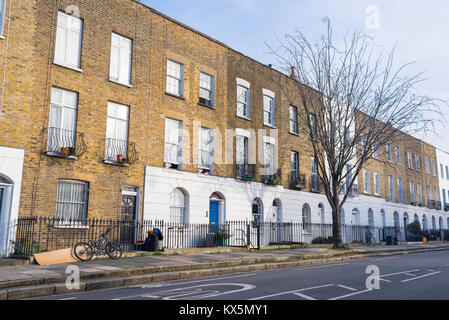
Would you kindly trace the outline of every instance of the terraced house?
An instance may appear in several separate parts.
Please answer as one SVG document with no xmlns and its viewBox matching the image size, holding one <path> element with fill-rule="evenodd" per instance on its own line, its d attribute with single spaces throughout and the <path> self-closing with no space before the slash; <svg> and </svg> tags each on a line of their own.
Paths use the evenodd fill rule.
<svg viewBox="0 0 449 320">
<path fill-rule="evenodd" d="M 211 38 L 134 0 L 0 0 L 0 70 L 2 77 L 0 115 L 0 256 L 12 252 L 18 217 L 52 217 L 82 221 L 92 218 L 107 218 L 138 222 L 149 220 L 163 220 L 169 223 L 218 225 L 237 220 L 330 224 L 330 209 L 322 192 L 311 147 L 305 138 L 298 133 L 298 113 L 304 112 L 301 103 L 290 105 L 279 85 L 293 88 L 298 84 L 294 79 L 254 60 Z M 347 225 L 394 226 L 401 228 L 413 219 L 420 221 L 425 228 L 449 229 L 449 216 L 441 209 L 449 200 L 441 200 L 439 158 L 434 147 L 405 134 L 400 145 L 390 145 L 367 163 L 342 213 L 342 222 Z M 84 226 L 67 224 L 51 225 L 62 235 Z M 301 240 L 312 241 L 312 230 L 303 227 Z"/>
</svg>

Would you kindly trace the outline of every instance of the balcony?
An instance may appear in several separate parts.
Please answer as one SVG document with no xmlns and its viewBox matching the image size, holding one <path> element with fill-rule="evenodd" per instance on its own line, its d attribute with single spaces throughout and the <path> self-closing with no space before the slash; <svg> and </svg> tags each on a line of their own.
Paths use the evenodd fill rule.
<svg viewBox="0 0 449 320">
<path fill-rule="evenodd" d="M 256 165 L 254 164 L 237 164 L 236 167 L 236 177 L 238 180 L 247 181 L 254 181 L 255 179 Z"/>
<path fill-rule="evenodd" d="M 84 141 L 84 134 L 71 130 L 62 129 L 60 128 L 51 127 L 44 129 L 47 133 L 47 144 L 44 153 L 49 156 L 64 158 L 75 160 L 86 152 L 87 147 Z"/>
<path fill-rule="evenodd" d="M 447 212 L 449 211 L 449 204 L 444 204 L 444 211 Z"/>
<path fill-rule="evenodd" d="M 439 201 L 428 199 L 428 208 L 430 209 L 441 210 L 441 202 Z"/>
<path fill-rule="evenodd" d="M 295 190 L 301 190 L 306 188 L 306 175 L 304 174 L 296 174 L 290 173 L 289 176 L 289 188 Z"/>
<path fill-rule="evenodd" d="M 320 193 L 324 191 L 324 187 L 322 182 L 320 180 L 317 175 L 311 175 L 310 178 L 310 191 L 316 193 Z"/>
<path fill-rule="evenodd" d="M 104 163 L 123 166 L 128 166 L 138 160 L 138 154 L 135 148 L 135 143 L 123 140 L 108 138 L 106 138 L 105 146 L 105 150 Z"/>
<path fill-rule="evenodd" d="M 268 185 L 274 185 L 272 186 L 280 185 L 281 183 L 281 169 L 279 169 L 273 174 L 269 175 L 265 175 L 263 178 L 263 183 L 267 184 Z"/>
<path fill-rule="evenodd" d="M 349 191 L 349 197 L 357 197 L 359 196 L 358 189 L 358 185 L 354 183 Z M 347 187 L 345 183 L 340 189 L 340 194 L 343 194 L 347 192 Z"/>
</svg>

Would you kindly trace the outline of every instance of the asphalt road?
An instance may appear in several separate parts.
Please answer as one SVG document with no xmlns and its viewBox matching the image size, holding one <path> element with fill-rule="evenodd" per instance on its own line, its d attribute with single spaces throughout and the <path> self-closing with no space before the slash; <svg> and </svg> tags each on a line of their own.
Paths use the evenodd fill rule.
<svg viewBox="0 0 449 320">
<path fill-rule="evenodd" d="M 155 283 L 143 285 L 39 298 L 47 300 L 204 300 L 251 300 L 255 301 L 270 300 L 371 300 L 408 300 L 418 299 L 445 300 L 449 299 L 449 251 L 433 251 L 435 252 L 414 253 L 378 258 L 286 269 L 269 270 L 212 277 Z M 380 273 L 371 273 L 375 270 Z"/>
</svg>

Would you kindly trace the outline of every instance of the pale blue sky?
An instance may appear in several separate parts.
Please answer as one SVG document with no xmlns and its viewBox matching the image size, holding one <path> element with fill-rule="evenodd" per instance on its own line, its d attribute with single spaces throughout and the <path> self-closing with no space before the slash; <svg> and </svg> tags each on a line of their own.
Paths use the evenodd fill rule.
<svg viewBox="0 0 449 320">
<path fill-rule="evenodd" d="M 316 39 L 324 30 L 320 19 L 326 15 L 332 20 L 335 38 L 357 28 L 373 36 L 377 44 L 387 52 L 396 45 L 396 60 L 398 64 L 415 61 L 412 72 L 425 71 L 425 76 L 428 80 L 420 85 L 420 92 L 449 101 L 449 62 L 449 2 L 442 0 L 403 0 L 387 1 L 373 0 L 369 1 L 361 0 L 276 0 L 140 0 L 145 4 L 191 27 L 196 29 L 265 64 L 274 62 L 274 58 L 267 53 L 268 49 L 265 43 L 276 45 L 276 36 L 281 37 L 298 29 L 312 39 Z M 433 145 L 449 152 L 449 124 L 437 126 L 437 134 L 429 134 L 421 138 Z M 368 17 L 367 8 L 370 4 L 379 8 L 379 29 L 367 29 L 366 24 Z M 445 116 L 449 122 L 449 110 L 444 108 Z"/>
</svg>

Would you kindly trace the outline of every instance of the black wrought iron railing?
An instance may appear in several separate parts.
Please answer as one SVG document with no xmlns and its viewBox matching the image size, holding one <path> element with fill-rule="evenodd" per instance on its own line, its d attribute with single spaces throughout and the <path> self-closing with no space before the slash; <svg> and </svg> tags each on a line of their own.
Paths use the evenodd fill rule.
<svg viewBox="0 0 449 320">
<path fill-rule="evenodd" d="M 275 173 L 267 175 L 264 175 L 262 178 L 263 183 L 267 184 L 268 185 L 279 185 L 282 183 L 281 176 L 282 178 L 281 168 L 277 169 Z"/>
<path fill-rule="evenodd" d="M 87 147 L 84 141 L 84 134 L 71 130 L 62 129 L 60 128 L 51 127 L 44 129 L 47 133 L 47 143 L 45 151 L 46 154 L 51 156 L 66 157 L 79 157 L 87 151 Z"/>
<path fill-rule="evenodd" d="M 106 138 L 105 149 L 105 154 L 104 158 L 105 162 L 113 164 L 124 165 L 128 165 L 133 163 L 138 160 L 138 154 L 135 148 L 135 143 L 123 140 L 108 138 Z"/>
<path fill-rule="evenodd" d="M 313 192 L 319 193 L 324 191 L 323 185 L 318 176 L 316 175 L 311 175 L 310 178 L 310 191 Z"/>
<path fill-rule="evenodd" d="M 256 176 L 256 165 L 254 164 L 236 164 L 236 178 L 240 180 L 249 181 L 254 181 Z"/>
<path fill-rule="evenodd" d="M 306 175 L 304 174 L 290 173 L 289 176 L 289 188 L 295 190 L 301 190 L 306 188 Z"/>
<path fill-rule="evenodd" d="M 113 231 L 109 235 L 109 240 L 118 243 L 123 251 L 135 251 L 142 250 L 142 245 L 148 236 L 148 232 L 157 227 L 164 237 L 159 243 L 158 249 L 162 250 L 166 248 L 190 248 L 223 246 L 240 247 L 253 247 L 280 244 L 306 243 L 311 244 L 326 244 L 331 245 L 333 241 L 333 224 L 327 224 L 288 222 L 263 222 L 258 225 L 250 221 L 231 221 L 215 226 L 208 223 L 193 223 L 185 224 L 168 222 L 161 220 L 146 220 L 142 222 L 108 219 L 87 219 L 79 220 L 48 217 L 26 217 L 17 219 L 15 238 L 12 243 L 15 256 L 29 256 L 36 253 L 68 248 L 72 248 L 79 242 L 85 242 L 96 239 L 111 226 Z M 366 244 L 387 242 L 389 237 L 398 241 L 422 241 L 424 236 L 429 240 L 449 240 L 449 229 L 431 230 L 425 230 L 416 234 L 411 233 L 403 228 L 391 226 L 379 227 L 363 225 L 341 225 L 341 234 L 343 243 L 359 243 Z"/>
</svg>

